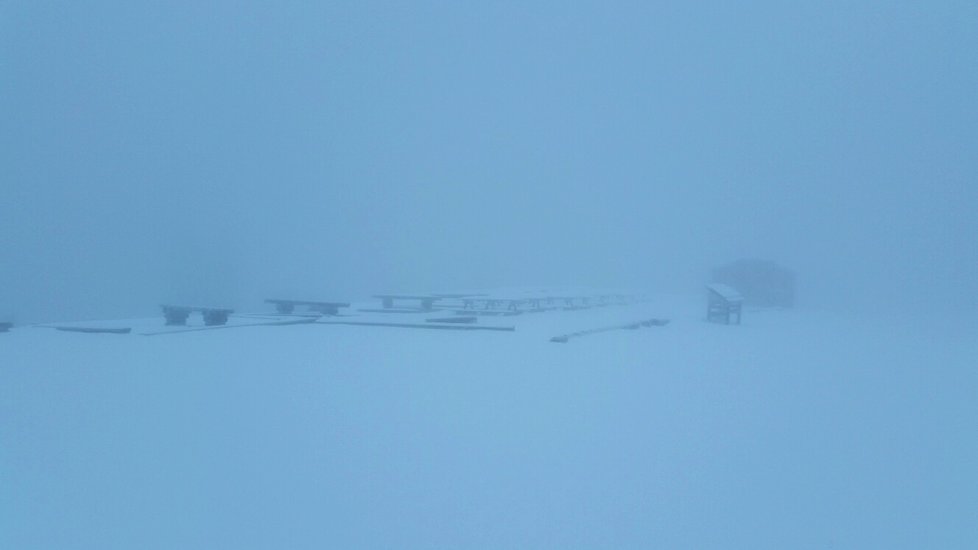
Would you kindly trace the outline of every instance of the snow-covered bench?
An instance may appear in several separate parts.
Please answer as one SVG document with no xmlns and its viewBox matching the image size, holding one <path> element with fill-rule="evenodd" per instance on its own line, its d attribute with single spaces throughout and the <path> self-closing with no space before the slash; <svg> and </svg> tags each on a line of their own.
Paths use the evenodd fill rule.
<svg viewBox="0 0 978 550">
<path fill-rule="evenodd" d="M 162 309 L 166 321 L 166 325 L 175 326 L 185 326 L 191 313 L 196 312 L 201 312 L 205 325 L 210 326 L 222 325 L 226 324 L 229 316 L 233 311 L 233 309 L 190 306 L 185 306 L 163 305 Z"/>
<path fill-rule="evenodd" d="M 278 312 L 282 314 L 287 314 L 292 313 L 297 305 L 302 306 L 308 306 L 311 311 L 331 315 L 337 315 L 339 308 L 345 308 L 350 307 L 350 303 L 313 301 L 274 299 L 266 299 L 265 302 L 274 304 Z"/>
<path fill-rule="evenodd" d="M 381 299 L 383 308 L 388 309 L 394 308 L 395 300 L 402 301 L 402 300 L 415 301 L 419 302 L 421 310 L 429 311 L 433 309 L 434 303 L 443 297 L 432 295 L 420 295 L 398 294 L 378 294 L 373 297 Z"/>
<path fill-rule="evenodd" d="M 727 285 L 719 283 L 707 285 L 708 295 L 708 301 L 707 320 L 711 322 L 721 322 L 725 324 L 730 324 L 732 317 L 736 316 L 736 324 L 741 324 L 742 305 L 744 300 L 741 294 L 735 289 Z"/>
</svg>

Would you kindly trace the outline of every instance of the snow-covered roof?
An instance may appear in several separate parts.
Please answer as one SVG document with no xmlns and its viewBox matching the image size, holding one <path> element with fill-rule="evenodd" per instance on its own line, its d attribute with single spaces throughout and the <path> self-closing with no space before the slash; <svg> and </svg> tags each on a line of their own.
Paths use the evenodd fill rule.
<svg viewBox="0 0 978 550">
<path fill-rule="evenodd" d="M 738 302 L 743 301 L 742 295 L 735 289 L 725 284 L 719 283 L 715 283 L 707 285 L 708 289 L 717 294 L 726 300 L 732 302 Z"/>
</svg>

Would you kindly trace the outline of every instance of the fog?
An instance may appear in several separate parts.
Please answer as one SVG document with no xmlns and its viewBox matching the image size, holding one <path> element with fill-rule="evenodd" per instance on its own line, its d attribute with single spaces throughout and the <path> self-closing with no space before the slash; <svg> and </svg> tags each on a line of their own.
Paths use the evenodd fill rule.
<svg viewBox="0 0 978 550">
<path fill-rule="evenodd" d="M 838 308 L 905 307 L 974 312 L 978 304 L 978 185 L 978 8 L 967 2 L 672 3 L 620 2 L 379 3 L 375 2 L 46 2 L 0 1 L 0 317 L 22 322 L 152 313 L 163 300 L 242 306 L 281 293 L 321 299 L 351 299 L 382 291 L 421 291 L 481 287 L 573 284 L 675 291 L 698 290 L 711 266 L 746 256 L 773 259 L 797 272 L 800 304 Z"/>
</svg>

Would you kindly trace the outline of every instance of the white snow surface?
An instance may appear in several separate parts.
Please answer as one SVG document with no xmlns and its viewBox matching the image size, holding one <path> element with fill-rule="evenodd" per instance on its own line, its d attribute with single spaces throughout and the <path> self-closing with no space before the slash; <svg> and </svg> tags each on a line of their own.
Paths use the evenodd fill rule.
<svg viewBox="0 0 978 550">
<path fill-rule="evenodd" d="M 643 304 L 482 319 L 478 323 L 516 326 L 516 332 L 472 332 L 313 324 L 242 327 L 146 337 L 138 327 L 162 325 L 161 319 L 134 321 L 132 335 L 77 334 L 23 326 L 0 336 L 0 548 L 974 548 L 978 542 L 978 334 L 974 320 L 902 317 L 859 318 L 814 311 L 747 310 L 741 327 L 704 323 L 705 297 L 660 296 Z M 606 332 L 551 344 L 551 336 L 655 317 L 672 319 L 668 326 Z"/>
</svg>

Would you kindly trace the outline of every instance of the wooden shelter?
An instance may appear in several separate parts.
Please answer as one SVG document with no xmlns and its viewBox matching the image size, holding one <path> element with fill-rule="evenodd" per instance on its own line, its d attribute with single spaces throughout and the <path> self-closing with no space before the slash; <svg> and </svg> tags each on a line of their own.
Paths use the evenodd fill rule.
<svg viewBox="0 0 978 550">
<path fill-rule="evenodd" d="M 736 317 L 736 324 L 741 324 L 742 308 L 744 300 L 740 293 L 736 290 L 729 286 L 721 283 L 707 284 L 708 298 L 707 320 L 716 323 L 730 324 L 732 318 Z"/>
</svg>

